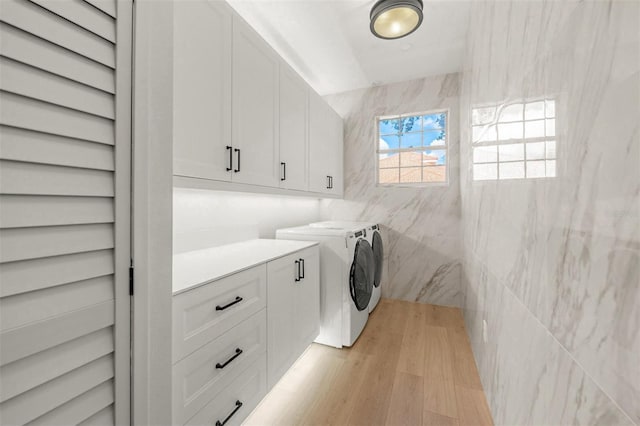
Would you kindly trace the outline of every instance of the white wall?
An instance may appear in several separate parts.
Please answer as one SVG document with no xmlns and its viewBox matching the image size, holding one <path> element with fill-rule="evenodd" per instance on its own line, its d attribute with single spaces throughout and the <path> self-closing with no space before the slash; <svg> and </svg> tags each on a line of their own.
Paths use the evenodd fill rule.
<svg viewBox="0 0 640 426">
<path fill-rule="evenodd" d="M 134 50 L 136 54 L 134 58 L 133 210 L 133 247 L 135 294 L 132 300 L 133 308 L 133 378 L 132 425 L 171 425 L 171 331 L 172 275 L 171 230 L 173 99 L 173 68 L 171 64 L 173 53 L 173 3 L 148 0 L 137 0 L 134 4 Z"/>
<path fill-rule="evenodd" d="M 255 238 L 274 238 L 276 229 L 306 224 L 320 220 L 320 199 L 314 198 L 255 194 L 193 189 L 175 188 L 173 200 L 173 251 L 177 253 L 225 244 Z"/>
</svg>

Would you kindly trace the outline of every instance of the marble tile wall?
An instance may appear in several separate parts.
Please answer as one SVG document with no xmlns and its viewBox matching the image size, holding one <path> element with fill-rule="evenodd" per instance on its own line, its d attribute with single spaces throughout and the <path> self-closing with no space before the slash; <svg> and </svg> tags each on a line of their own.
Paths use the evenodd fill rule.
<svg viewBox="0 0 640 426">
<path fill-rule="evenodd" d="M 460 200 L 458 172 L 459 158 L 459 74 L 450 74 L 441 76 L 347 92 L 325 98 L 345 120 L 344 158 L 345 184 L 344 200 L 322 200 L 321 215 L 324 220 L 352 220 L 376 222 L 382 224 L 386 264 L 382 285 L 383 296 L 393 298 L 460 307 L 461 300 L 460 281 Z M 376 187 L 375 169 L 376 131 L 375 117 L 380 116 L 425 111 L 449 108 L 449 150 L 450 181 L 448 186 L 406 187 Z"/>
<path fill-rule="evenodd" d="M 541 1 L 523 2 L 475 1 L 471 15 L 468 52 L 461 87 L 461 192 L 464 311 L 479 369 L 496 424 L 640 424 L 640 1 Z M 473 181 L 473 137 L 470 130 L 471 108 L 483 105 L 508 103 L 539 98 L 556 100 L 557 177 L 537 179 Z"/>
</svg>

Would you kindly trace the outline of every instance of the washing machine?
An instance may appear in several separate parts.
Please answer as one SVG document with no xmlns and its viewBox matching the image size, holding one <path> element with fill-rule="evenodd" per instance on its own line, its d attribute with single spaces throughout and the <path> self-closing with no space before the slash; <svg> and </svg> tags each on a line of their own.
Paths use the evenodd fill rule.
<svg viewBox="0 0 640 426">
<path fill-rule="evenodd" d="M 370 243 L 365 237 L 365 229 L 351 230 L 304 226 L 277 230 L 276 239 L 318 241 L 320 249 L 320 332 L 315 342 L 339 348 L 353 345 L 363 330 L 368 320 L 369 306 L 373 290 L 373 276 L 375 272 L 374 254 Z"/>
<path fill-rule="evenodd" d="M 368 222 L 342 221 L 326 221 L 322 222 L 311 223 L 309 227 L 329 229 L 343 229 L 347 230 L 360 229 L 364 229 L 366 233 L 365 237 L 372 247 L 374 258 L 375 269 L 372 295 L 369 306 L 369 312 L 373 311 L 377 305 L 381 297 L 381 285 L 384 261 L 384 251 L 381 233 L 379 224 Z"/>
</svg>

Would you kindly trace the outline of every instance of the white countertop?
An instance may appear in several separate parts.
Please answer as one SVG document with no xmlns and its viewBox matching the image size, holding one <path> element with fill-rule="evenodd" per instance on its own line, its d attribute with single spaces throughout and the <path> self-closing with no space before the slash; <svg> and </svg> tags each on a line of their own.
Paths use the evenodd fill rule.
<svg viewBox="0 0 640 426">
<path fill-rule="evenodd" d="M 266 239 L 255 239 L 247 241 L 205 249 L 181 253 L 173 256 L 173 295 L 175 295 L 207 283 L 275 259 L 318 244 L 319 242 Z"/>
</svg>

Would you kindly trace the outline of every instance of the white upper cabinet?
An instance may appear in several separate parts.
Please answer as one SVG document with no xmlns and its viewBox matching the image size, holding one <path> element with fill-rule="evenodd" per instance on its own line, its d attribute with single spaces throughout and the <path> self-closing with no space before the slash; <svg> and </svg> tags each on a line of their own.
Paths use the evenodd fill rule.
<svg viewBox="0 0 640 426">
<path fill-rule="evenodd" d="M 308 160 L 308 97 L 309 89 L 305 82 L 292 70 L 286 64 L 281 64 L 280 71 L 279 91 L 280 95 L 279 103 L 280 165 L 281 169 L 280 184 L 281 188 L 300 190 L 307 190 L 308 184 L 307 168 Z"/>
<path fill-rule="evenodd" d="M 338 197 L 342 195 L 342 120 L 270 46 L 224 1 L 205 0 L 175 1 L 174 12 L 174 170 L 175 185 L 262 192 L 291 193 L 318 193 Z"/>
<path fill-rule="evenodd" d="M 232 119 L 232 144 L 234 152 L 234 174 L 232 180 L 235 182 L 268 186 L 279 186 L 280 172 L 278 141 L 278 85 L 279 57 L 263 39 L 247 24 L 240 17 L 233 15 L 233 44 Z"/>
<path fill-rule="evenodd" d="M 232 12 L 225 2 L 216 2 L 199 0 L 176 2 L 174 8 L 174 158 L 174 175 L 220 180 L 231 180 L 231 175 L 227 146 L 231 145 L 231 58 Z"/>
<path fill-rule="evenodd" d="M 343 165 L 343 138 L 344 128 L 342 119 L 333 109 L 329 108 L 329 126 L 332 132 L 330 139 L 333 144 L 331 159 L 331 188 L 330 190 L 332 194 L 342 197 L 343 193 L 344 178 Z"/>
<path fill-rule="evenodd" d="M 309 97 L 309 190 L 313 192 L 329 192 L 330 188 L 330 175 L 331 171 L 329 165 L 331 161 L 332 151 L 332 143 L 330 143 L 330 129 L 328 125 L 328 107 L 318 94 L 311 93 Z"/>
<path fill-rule="evenodd" d="M 324 101 L 319 95 L 310 93 L 309 107 L 309 191 L 338 195 L 342 195 L 342 181 L 343 177 L 342 167 L 343 127 L 342 120 Z"/>
</svg>

